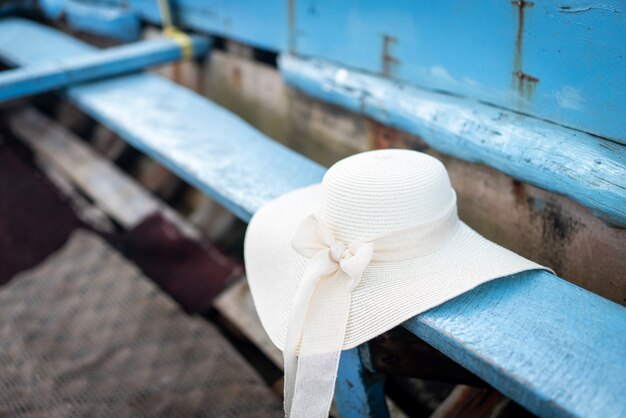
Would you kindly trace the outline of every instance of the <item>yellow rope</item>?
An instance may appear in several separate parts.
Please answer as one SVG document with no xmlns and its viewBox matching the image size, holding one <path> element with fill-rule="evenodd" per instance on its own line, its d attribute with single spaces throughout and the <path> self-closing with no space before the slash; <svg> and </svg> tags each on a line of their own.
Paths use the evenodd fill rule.
<svg viewBox="0 0 626 418">
<path fill-rule="evenodd" d="M 191 38 L 188 35 L 176 28 L 172 21 L 171 12 L 169 2 L 169 0 L 157 0 L 160 12 L 162 25 L 163 25 L 163 35 L 169 38 L 180 45 L 182 53 L 182 57 L 185 59 L 189 59 L 193 58 L 193 46 Z"/>
<path fill-rule="evenodd" d="M 191 39 L 188 35 L 178 29 L 174 26 L 168 26 L 163 29 L 163 34 L 167 37 L 178 43 L 181 47 L 182 51 L 182 57 L 185 59 L 189 59 L 193 58 L 193 47 Z"/>
</svg>

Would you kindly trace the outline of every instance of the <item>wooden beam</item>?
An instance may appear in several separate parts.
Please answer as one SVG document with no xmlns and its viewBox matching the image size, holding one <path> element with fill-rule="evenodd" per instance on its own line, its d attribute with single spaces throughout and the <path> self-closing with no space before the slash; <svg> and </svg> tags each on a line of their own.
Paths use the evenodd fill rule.
<svg viewBox="0 0 626 418">
<path fill-rule="evenodd" d="M 140 71 L 155 66 L 183 59 L 181 44 L 168 38 L 160 38 L 106 49 L 81 55 L 5 71 L 0 74 L 0 102 L 13 100 L 64 88 L 82 83 Z M 200 57 L 205 55 L 210 47 L 208 38 L 193 36 L 190 40 L 195 56 Z"/>
<path fill-rule="evenodd" d="M 113 219 L 125 228 L 130 229 L 136 226 L 147 216 L 155 212 L 160 211 L 190 237 L 199 236 L 178 214 L 148 192 L 132 178 L 122 172 L 110 161 L 98 156 L 88 145 L 66 129 L 33 109 L 29 108 L 15 113 L 9 119 L 9 124 L 13 132 L 37 152 L 39 156 L 54 165 L 62 174 L 79 188 Z"/>
<path fill-rule="evenodd" d="M 485 388 L 480 388 L 458 385 L 452 392 L 433 413 L 429 418 L 482 418 L 487 417 L 492 418 L 496 418 L 500 416 L 507 416 L 506 414 L 502 415 L 501 411 L 505 410 L 511 401 L 493 389 Z"/>
<path fill-rule="evenodd" d="M 214 306 L 227 318 L 251 341 L 269 358 L 280 368 L 283 369 L 283 362 L 282 353 L 278 349 L 271 341 L 269 337 L 265 332 L 257 315 L 249 290 L 247 283 L 244 279 L 224 291 L 214 302 Z"/>
</svg>

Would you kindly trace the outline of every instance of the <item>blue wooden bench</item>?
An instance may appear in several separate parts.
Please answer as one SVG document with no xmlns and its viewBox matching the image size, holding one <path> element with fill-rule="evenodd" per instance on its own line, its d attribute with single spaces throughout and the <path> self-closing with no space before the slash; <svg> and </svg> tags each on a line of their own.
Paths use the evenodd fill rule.
<svg viewBox="0 0 626 418">
<path fill-rule="evenodd" d="M 506 395 L 540 416 L 618 417 L 626 414 L 626 309 L 545 272 L 526 272 L 491 282 L 406 322 L 404 327 Z M 122 138 L 222 204 L 246 222 L 260 206 L 283 193 L 321 180 L 325 168 L 263 135 L 236 116 L 195 93 L 156 75 L 142 73 L 70 87 L 65 92 L 67 98 L 97 121 L 118 133 Z M 497 151 L 504 163 L 496 167 L 548 189 L 547 179 L 558 179 L 553 190 L 573 196 L 615 223 L 623 225 L 625 221 L 622 160 L 624 151 L 598 146 L 585 136 L 559 140 L 561 162 L 571 158 L 576 148 L 592 153 L 594 160 L 613 168 L 591 180 L 566 164 L 549 164 L 555 147 L 537 150 L 527 170 L 513 147 L 503 146 Z M 25 20 L 12 18 L 0 21 L 0 59 L 10 65 L 34 69 L 53 60 L 68 59 L 96 52 L 93 47 L 47 27 Z M 385 416 L 382 380 L 370 366 L 366 346 L 342 353 L 336 396 L 340 416 Z M 464 138 L 461 130 L 449 136 L 451 143 L 442 142 L 442 150 L 475 161 L 493 161 L 472 138 Z M 434 121 L 425 124 L 407 114 L 402 126 L 414 125 L 437 131 Z M 324 92 L 338 100 L 347 100 L 349 89 L 331 90 Z M 295 79 L 297 62 L 283 61 L 284 72 Z M 314 90 L 316 85 L 301 71 L 302 78 L 295 81 Z"/>
</svg>

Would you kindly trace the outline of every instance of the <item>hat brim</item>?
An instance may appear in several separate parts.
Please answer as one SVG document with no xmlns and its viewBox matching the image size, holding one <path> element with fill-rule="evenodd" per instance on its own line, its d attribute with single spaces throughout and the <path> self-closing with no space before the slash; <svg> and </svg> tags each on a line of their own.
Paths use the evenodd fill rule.
<svg viewBox="0 0 626 418">
<path fill-rule="evenodd" d="M 420 257 L 400 262 L 372 262 L 365 270 L 359 284 L 352 293 L 349 317 L 343 349 L 350 349 L 377 336 L 416 315 L 443 303 L 488 281 L 527 270 L 545 268 L 487 240 L 461 221 L 450 241 L 436 252 Z M 247 276 L 253 300 L 263 326 L 274 344 L 282 350 L 284 346 L 292 303 L 298 285 L 310 261 L 291 249 L 291 239 L 303 219 L 311 213 L 318 213 L 321 199 L 321 185 L 317 184 L 290 192 L 266 204 L 254 215 L 247 229 L 244 252 Z"/>
</svg>

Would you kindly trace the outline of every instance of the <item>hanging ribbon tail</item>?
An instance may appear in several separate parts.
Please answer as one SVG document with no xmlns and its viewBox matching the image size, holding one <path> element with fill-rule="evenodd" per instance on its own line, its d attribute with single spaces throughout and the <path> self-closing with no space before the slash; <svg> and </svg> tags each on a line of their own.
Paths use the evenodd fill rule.
<svg viewBox="0 0 626 418">
<path fill-rule="evenodd" d="M 301 280 L 293 301 L 293 307 L 289 322 L 285 347 L 283 351 L 284 361 L 284 405 L 286 416 L 289 416 L 292 401 L 294 397 L 294 392 L 297 364 L 297 351 L 302 339 L 302 335 L 310 305 L 318 283 L 319 279 L 337 272 L 338 267 L 335 263 L 331 262 L 328 253 L 328 248 L 317 253 Z"/>
<path fill-rule="evenodd" d="M 351 292 L 346 285 L 347 275 L 339 269 L 334 277 L 319 284 L 308 310 L 298 359 L 293 401 L 291 407 L 289 416 L 293 418 L 327 418 L 333 398 L 339 362 L 344 340 L 350 308 Z"/>
</svg>

